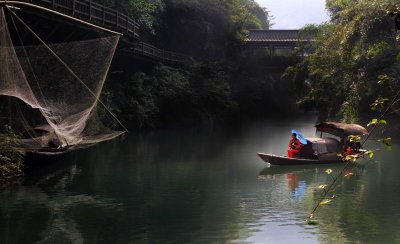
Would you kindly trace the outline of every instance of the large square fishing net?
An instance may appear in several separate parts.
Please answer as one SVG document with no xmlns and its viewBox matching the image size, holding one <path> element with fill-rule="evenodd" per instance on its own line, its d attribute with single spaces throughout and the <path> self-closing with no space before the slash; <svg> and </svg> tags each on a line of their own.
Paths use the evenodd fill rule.
<svg viewBox="0 0 400 244">
<path fill-rule="evenodd" d="M 39 42 L 32 44 L 26 44 L 15 23 L 16 18 L 6 18 L 5 9 L 0 7 L 0 95 L 15 97 L 27 104 L 33 110 L 40 112 L 42 120 L 29 121 L 30 115 L 26 115 L 26 108 L 20 115 L 20 121 L 29 136 L 21 140 L 23 147 L 34 148 L 49 147 L 55 141 L 62 146 L 86 147 L 102 141 L 111 139 L 121 134 L 122 132 L 113 131 L 105 127 L 97 116 L 96 109 L 106 76 L 112 60 L 120 35 L 115 35 L 86 40 L 53 44 L 49 45 Z M 14 25 L 16 34 L 11 37 L 10 29 Z M 39 131 L 43 133 L 34 133 Z"/>
</svg>

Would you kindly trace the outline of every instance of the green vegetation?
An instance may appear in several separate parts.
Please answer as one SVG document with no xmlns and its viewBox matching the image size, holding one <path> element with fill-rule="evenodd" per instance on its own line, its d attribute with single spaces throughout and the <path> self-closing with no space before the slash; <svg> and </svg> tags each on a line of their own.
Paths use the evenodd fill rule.
<svg viewBox="0 0 400 244">
<path fill-rule="evenodd" d="M 268 25 L 267 12 L 261 8 L 252 0 L 204 0 L 198 1 L 169 0 L 165 2 L 165 10 L 160 17 L 162 25 L 156 32 L 159 46 L 195 57 L 197 60 L 200 58 L 223 61 L 230 60 L 238 54 L 242 45 L 248 29 L 257 28 Z"/>
<path fill-rule="evenodd" d="M 160 47 L 192 56 L 195 61 L 178 68 L 169 67 L 160 64 L 149 70 L 143 69 L 133 70 L 127 67 L 123 72 L 111 73 L 104 92 L 104 99 L 124 124 L 131 128 L 147 128 L 171 125 L 210 124 L 247 119 L 274 114 L 283 114 L 293 110 L 295 100 L 292 91 L 288 92 L 280 78 L 285 66 L 279 69 L 268 70 L 264 61 L 248 55 L 243 55 L 243 44 L 249 29 L 269 27 L 268 13 L 253 0 L 210 0 L 194 1 L 169 0 L 150 2 L 151 7 L 138 1 L 128 1 L 124 4 L 136 4 L 135 10 L 152 16 L 152 25 L 154 36 L 142 36 Z M 145 20 L 139 14 L 134 14 L 141 23 Z M 278 92 L 281 96 L 275 96 Z"/>
<path fill-rule="evenodd" d="M 387 9 L 393 1 L 387 0 L 364 0 L 354 1 L 328 0 L 327 7 L 331 15 L 331 22 L 320 26 L 308 26 L 316 31 L 316 40 L 312 45 L 305 47 L 300 47 L 300 50 L 311 54 L 286 70 L 285 77 L 296 87 L 300 88 L 297 93 L 299 104 L 304 109 L 315 109 L 321 112 L 321 119 L 342 120 L 346 122 L 355 122 L 361 117 L 370 117 L 370 105 L 379 97 L 387 97 L 392 96 L 398 88 L 400 68 L 396 57 L 399 51 L 399 36 L 396 32 L 395 23 L 392 17 L 388 15 Z M 383 77 L 389 84 L 382 86 L 376 82 L 379 77 Z"/>
<path fill-rule="evenodd" d="M 19 136 L 12 130 L 11 126 L 7 125 L 0 129 L 0 183 L 19 176 L 23 175 L 22 169 L 23 165 L 24 153 L 18 149 L 18 142 Z M 7 99 L 2 98 L 0 105 L 0 123 L 4 125 L 5 124 L 10 123 L 10 118 L 4 116 L 8 114 L 8 109 L 6 108 L 9 104 Z"/>
<path fill-rule="evenodd" d="M 103 1 L 97 0 L 97 2 L 124 12 L 138 21 L 142 29 L 142 38 L 149 39 L 154 42 L 158 42 L 159 46 L 172 50 L 199 57 L 222 57 L 243 42 L 247 29 L 258 28 L 267 28 L 270 26 L 267 9 L 262 8 L 253 0 L 193 0 L 189 1 L 181 0 L 155 0 L 151 1 L 143 0 L 125 0 L 121 1 L 111 0 L 107 0 Z"/>
<path fill-rule="evenodd" d="M 195 64 L 186 69 L 181 69 L 173 68 L 162 65 L 156 66 L 151 73 L 138 72 L 129 77 L 124 77 L 118 76 L 114 77 L 115 82 L 111 81 L 107 83 L 107 87 L 113 84 L 111 88 L 106 87 L 108 100 L 115 112 L 119 114 L 125 124 L 129 124 L 131 128 L 138 128 L 159 127 L 164 125 L 179 124 L 209 124 L 218 121 L 222 121 L 229 116 L 231 112 L 235 109 L 236 105 L 231 96 L 230 87 L 228 83 L 228 76 L 216 63 L 202 63 Z M 125 83 L 117 82 L 119 80 L 125 80 Z"/>
<path fill-rule="evenodd" d="M 156 17 L 161 13 L 162 13 L 164 9 L 164 3 L 160 0 L 155 0 L 151 1 L 145 0 L 127 0 L 122 8 L 137 19 L 140 23 L 141 27 L 147 32 L 149 32 L 154 35 L 156 26 L 160 26 L 159 19 Z"/>
<path fill-rule="evenodd" d="M 23 174 L 22 170 L 24 154 L 21 150 L 18 149 L 18 137 L 12 130 L 10 126 L 5 126 L 4 131 L 0 135 L 0 181 L 6 180 L 12 178 L 19 176 Z"/>
<path fill-rule="evenodd" d="M 362 147 L 365 143 L 378 128 L 386 127 L 388 123 L 386 120 L 387 115 L 393 110 L 396 112 L 395 104 L 399 101 L 400 95 L 400 89 L 395 78 L 392 78 L 385 73 L 392 72 L 391 75 L 398 75 L 394 71 L 398 65 L 395 61 L 400 61 L 399 54 L 399 50 L 390 46 L 388 40 L 392 40 L 395 35 L 396 31 L 400 30 L 400 5 L 395 5 L 388 1 L 380 7 L 376 2 L 368 7 L 374 7 L 378 6 L 381 11 L 383 6 L 386 11 L 386 15 L 381 16 L 382 20 L 386 17 L 393 17 L 394 21 L 391 24 L 387 23 L 391 28 L 386 35 L 375 35 L 374 41 L 367 42 L 368 45 L 365 44 L 367 40 L 356 40 L 361 43 L 364 48 L 356 47 L 356 51 L 352 50 L 358 59 L 362 53 L 367 61 L 375 61 L 370 64 L 374 65 L 366 68 L 376 68 L 376 72 L 386 72 L 378 76 L 376 84 L 379 85 L 379 89 L 370 88 L 372 94 L 375 94 L 375 100 L 368 106 L 372 111 L 377 113 L 375 118 L 371 119 L 367 126 L 371 128 L 365 139 L 361 140 L 361 136 L 352 135 L 348 136 L 348 141 L 355 143 L 359 143 Z M 356 174 L 352 172 L 358 165 L 358 159 L 361 158 L 373 159 L 375 150 L 354 150 L 352 153 L 345 156 L 339 155 L 345 163 L 344 167 L 336 176 L 332 176 L 332 182 L 328 185 L 321 185 L 319 188 L 324 190 L 322 197 L 314 207 L 307 219 L 308 224 L 313 224 L 318 223 L 313 219 L 315 214 L 319 207 L 333 200 L 333 195 L 330 199 L 326 198 L 332 193 L 336 186 L 336 181 L 342 177 L 350 177 Z M 347 7 L 352 5 L 348 2 L 329 1 L 327 5 L 330 7 L 334 18 Z M 363 106 L 363 104 L 347 104 L 348 109 L 350 110 L 350 114 L 342 113 L 342 115 L 345 119 L 349 119 L 349 115 L 353 116 L 358 112 L 355 106 L 359 105 Z M 392 137 L 387 137 L 377 140 L 377 141 L 383 144 L 387 150 L 391 150 L 392 144 Z M 361 100 L 362 96 L 353 91 L 350 86 L 352 95 L 357 97 L 357 99 L 348 98 L 350 101 Z M 388 86 L 390 99 L 381 97 L 382 95 Z M 360 0 L 361 9 L 365 11 L 366 3 Z M 331 174 L 333 170 L 329 169 L 325 172 Z M 396 36 L 396 41 L 399 41 L 399 36 Z M 364 68 L 365 64 L 358 66 Z M 381 60 L 387 61 L 380 64 Z M 347 43 L 342 40 L 341 44 Z M 385 60 L 387 55 L 389 60 Z M 349 68 L 354 68 L 350 64 Z M 359 16 L 363 16 L 362 12 Z"/>
<path fill-rule="evenodd" d="M 269 29 L 272 24 L 270 22 L 270 17 L 266 8 L 263 8 L 258 5 L 255 1 L 243 0 L 242 2 L 247 10 L 257 18 L 255 21 L 257 23 L 259 20 L 260 22 L 262 30 L 263 29 Z"/>
</svg>

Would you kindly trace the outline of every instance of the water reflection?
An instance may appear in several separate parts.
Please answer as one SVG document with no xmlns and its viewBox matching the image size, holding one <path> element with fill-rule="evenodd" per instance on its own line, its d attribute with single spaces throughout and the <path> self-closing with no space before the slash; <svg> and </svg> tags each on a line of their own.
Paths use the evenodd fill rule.
<svg viewBox="0 0 400 244">
<path fill-rule="evenodd" d="M 397 242 L 399 238 L 390 233 L 397 233 L 396 227 L 400 216 L 396 203 L 399 199 L 398 190 L 398 178 L 393 171 L 400 169 L 396 159 L 396 153 L 390 152 L 380 152 L 374 161 L 361 160 L 360 164 L 351 166 L 343 172 L 343 176 L 339 180 L 333 192 L 329 197 L 333 196 L 332 202 L 319 208 L 316 219 L 321 223 L 314 230 L 314 235 L 318 236 L 318 242 L 337 243 L 344 243 L 358 241 L 365 243 L 392 243 Z M 321 198 L 324 193 L 317 187 L 321 184 L 329 184 L 332 179 L 324 172 L 328 168 L 333 170 L 333 175 L 339 174 L 343 168 L 343 164 L 320 167 L 307 166 L 291 167 L 267 167 L 260 172 L 259 181 L 284 181 L 292 201 L 304 206 L 304 213 L 309 212 Z"/>
<path fill-rule="evenodd" d="M 306 182 L 304 181 L 299 181 L 298 176 L 292 173 L 291 173 L 286 174 L 286 175 L 288 183 L 288 189 L 291 190 L 292 194 L 292 199 L 295 200 L 299 200 L 301 196 L 305 193 L 306 189 Z"/>
<path fill-rule="evenodd" d="M 271 205 L 278 211 L 274 216 L 263 220 L 262 235 L 254 235 L 252 240 L 259 241 L 268 233 L 272 223 L 276 231 L 282 231 L 285 226 L 293 226 L 290 230 L 296 232 L 297 237 L 307 240 L 307 243 L 318 242 L 311 237 L 320 235 L 321 231 L 320 226 L 307 226 L 305 220 L 317 202 L 322 197 L 323 193 L 319 187 L 322 184 L 329 184 L 332 180 L 331 176 L 324 172 L 328 169 L 332 169 L 334 175 L 338 175 L 343 168 L 343 164 L 339 163 L 340 164 L 322 165 L 274 166 L 266 167 L 260 172 L 258 177 L 259 181 L 266 182 L 273 192 L 270 198 L 275 198 Z M 272 237 L 271 241 L 284 240 L 288 242 L 296 242 L 289 237 L 282 236 L 277 239 Z M 340 186 L 336 189 L 341 191 Z M 284 209 L 289 213 L 285 214 Z"/>
<path fill-rule="evenodd" d="M 109 211 L 109 214 L 114 214 L 122 209 L 120 204 L 113 199 L 70 192 L 68 188 L 81 173 L 82 171 L 77 165 L 77 163 L 72 161 L 57 170 L 46 173 L 46 166 L 42 172 L 37 172 L 34 178 L 28 178 L 28 184 L 0 190 L 0 199 L 3 199 L 0 204 L 0 230 L 2 243 L 59 243 L 61 240 L 66 243 L 84 243 L 86 239 L 80 228 L 79 218 L 76 218 L 74 212 L 78 209 L 90 208 L 99 210 L 104 212 Z M 29 235 L 21 234 L 23 233 L 29 233 Z"/>
<path fill-rule="evenodd" d="M 306 175 L 318 168 L 307 168 L 302 167 L 297 170 L 292 167 L 297 167 L 295 166 L 288 167 L 282 166 L 269 166 L 262 170 L 259 175 L 258 179 L 265 179 L 263 178 L 269 179 L 273 178 L 277 176 L 283 176 L 284 179 L 286 179 L 287 190 L 291 193 L 292 200 L 299 201 L 306 191 L 307 187 L 307 183 L 305 175 Z"/>
<path fill-rule="evenodd" d="M 320 243 L 368 242 L 385 243 L 398 241 L 392 234 L 397 232 L 400 217 L 397 204 L 400 200 L 398 174 L 400 170 L 396 153 L 383 154 L 377 158 L 381 163 L 368 163 L 346 172 L 347 176 L 340 180 L 335 188 L 333 201 L 320 209 L 317 216 L 321 224 L 317 226 L 308 226 L 305 220 L 317 201 L 322 197 L 321 184 L 329 184 L 332 177 L 324 172 L 329 168 L 338 175 L 344 164 L 326 165 L 273 166 L 269 167 L 255 154 L 259 151 L 277 153 L 287 146 L 287 137 L 281 135 L 292 128 L 298 128 L 307 136 L 313 136 L 312 122 L 299 125 L 299 123 L 260 123 L 243 129 L 212 131 L 186 130 L 170 130 L 129 135 L 126 139 L 101 144 L 90 149 L 75 153 L 65 159 L 35 170 L 22 185 L 0 189 L 0 243 L 198 243 Z"/>
</svg>

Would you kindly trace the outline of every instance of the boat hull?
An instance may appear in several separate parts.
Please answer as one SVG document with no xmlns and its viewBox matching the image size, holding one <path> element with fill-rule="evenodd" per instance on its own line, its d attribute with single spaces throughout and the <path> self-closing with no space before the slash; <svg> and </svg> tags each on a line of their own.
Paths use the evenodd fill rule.
<svg viewBox="0 0 400 244">
<path fill-rule="evenodd" d="M 67 147 L 69 148 L 64 148 L 60 149 L 56 148 L 36 148 L 22 149 L 25 153 L 25 163 L 29 165 L 32 164 L 44 163 L 53 162 L 65 157 L 65 156 L 73 151 L 74 151 L 78 148 L 71 147 Z"/>
<path fill-rule="evenodd" d="M 315 159 L 292 158 L 288 158 L 287 156 L 280 156 L 269 154 L 261 153 L 257 153 L 260 158 L 264 160 L 264 161 L 273 165 L 298 165 L 319 164 L 326 164 L 340 163 L 342 162 L 338 159 L 327 159 L 323 160 Z"/>
</svg>

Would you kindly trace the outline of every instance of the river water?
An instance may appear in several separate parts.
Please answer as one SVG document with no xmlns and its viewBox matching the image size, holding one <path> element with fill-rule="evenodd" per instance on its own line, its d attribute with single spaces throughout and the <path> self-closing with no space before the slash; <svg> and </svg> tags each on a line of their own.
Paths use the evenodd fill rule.
<svg viewBox="0 0 400 244">
<path fill-rule="evenodd" d="M 305 219 L 323 193 L 317 186 L 330 183 L 331 177 L 324 172 L 330 167 L 335 175 L 342 169 L 342 164 L 322 166 L 268 166 L 257 156 L 256 152 L 284 154 L 292 129 L 298 129 L 307 137 L 315 137 L 314 120 L 310 118 L 284 122 L 280 121 L 256 122 L 236 129 L 173 129 L 142 133 L 133 132 L 123 138 L 95 146 L 91 148 L 73 153 L 60 160 L 38 166 L 31 170 L 23 183 L 0 188 L 0 243 L 319 243 L 400 243 L 400 204 L 400 166 L 397 155 L 399 147 L 395 146 L 392 151 L 378 151 L 373 161 L 364 160 L 351 171 L 354 175 L 340 179 L 335 189 L 333 201 L 321 207 L 316 214 L 319 225 L 307 225 Z"/>
</svg>

